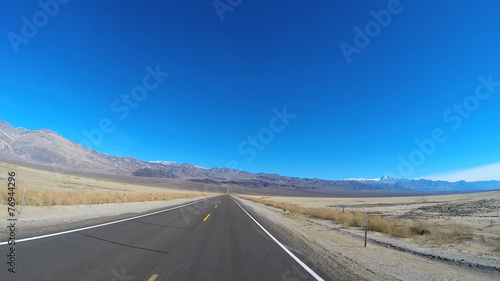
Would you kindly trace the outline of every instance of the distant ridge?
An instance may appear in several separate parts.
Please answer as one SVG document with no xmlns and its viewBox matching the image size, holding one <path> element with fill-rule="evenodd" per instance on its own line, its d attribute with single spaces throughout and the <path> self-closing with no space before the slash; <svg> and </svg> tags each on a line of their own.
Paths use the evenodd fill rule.
<svg viewBox="0 0 500 281">
<path fill-rule="evenodd" d="M 129 157 L 120 157 L 109 155 L 86 148 L 74 142 L 63 137 L 57 133 L 46 129 L 34 130 L 30 131 L 23 128 L 15 128 L 3 121 L 0 121 L 0 156 L 2 155 L 37 164 L 58 166 L 70 169 L 81 169 L 95 171 L 100 171 L 118 174 L 130 174 L 130 171 L 136 170 L 148 166 L 145 162 Z"/>
<path fill-rule="evenodd" d="M 46 129 L 36 130 L 27 130 L 23 128 L 15 128 L 4 121 L 0 121 L 0 160 L 8 161 L 16 159 L 36 164 L 57 166 L 75 170 L 89 170 L 121 175 L 130 175 L 138 177 L 176 178 L 197 182 L 215 184 L 226 184 L 259 189 L 314 190 L 320 190 L 341 191 L 345 190 L 358 191 L 366 190 L 377 191 L 455 191 L 500 189 L 500 181 L 464 182 L 466 181 L 453 182 L 441 181 L 396 179 L 388 177 L 382 177 L 378 179 L 361 179 L 329 180 L 313 179 L 281 176 L 276 174 L 254 173 L 225 168 L 205 168 L 190 164 L 182 164 L 169 161 L 155 161 L 147 162 L 129 157 L 121 157 L 109 155 L 86 148 L 61 136 L 57 133 Z"/>
<path fill-rule="evenodd" d="M 459 191 L 472 190 L 490 190 L 499 189 L 500 181 L 479 181 L 473 182 L 461 181 L 453 182 L 422 179 L 415 180 L 411 179 L 398 179 L 385 176 L 377 179 L 347 179 L 343 181 L 365 183 L 385 189 L 412 190 L 426 190 L 449 191 L 454 191 L 461 190 Z"/>
</svg>

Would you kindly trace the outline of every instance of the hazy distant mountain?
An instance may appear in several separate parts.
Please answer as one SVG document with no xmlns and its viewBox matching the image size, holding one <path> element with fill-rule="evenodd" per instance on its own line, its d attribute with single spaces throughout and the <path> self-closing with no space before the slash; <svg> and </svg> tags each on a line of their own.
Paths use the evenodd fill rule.
<svg viewBox="0 0 500 281">
<path fill-rule="evenodd" d="M 424 179 L 414 180 L 390 178 L 390 177 L 385 176 L 378 179 L 348 179 L 344 181 L 364 183 L 384 189 L 397 190 L 431 190 L 448 191 L 459 190 L 483 190 L 500 189 L 500 181 L 482 181 L 472 182 L 460 181 L 456 182 L 440 181 L 436 181 Z"/>
<path fill-rule="evenodd" d="M 133 176 L 152 177 L 164 177 L 183 178 L 198 182 L 221 184 L 230 184 L 254 188 L 268 188 L 291 189 L 322 189 L 329 188 L 339 190 L 369 190 L 380 189 L 377 187 L 368 185 L 363 183 L 325 180 L 315 179 L 308 179 L 292 177 L 287 177 L 274 174 L 257 173 L 257 174 L 226 168 L 202 168 L 189 164 L 150 162 L 151 167 L 143 168 L 133 172 Z"/>
<path fill-rule="evenodd" d="M 14 128 L 8 123 L 0 121 L 0 160 L 17 159 L 33 163 L 45 165 L 54 165 L 70 169 L 96 171 L 141 177 L 176 178 L 185 179 L 190 181 L 214 184 L 225 184 L 236 185 L 251 188 L 267 188 L 305 190 L 378 190 L 423 191 L 475 190 L 500 189 L 500 181 L 472 182 L 454 182 L 423 180 L 414 180 L 396 179 L 385 177 L 378 179 L 351 179 L 340 181 L 302 178 L 281 176 L 276 174 L 252 173 L 225 168 L 205 168 L 189 164 L 183 164 L 167 161 L 160 161 L 146 162 L 133 158 L 112 156 L 89 149 L 69 140 L 50 130 L 28 130 L 21 128 Z"/>
</svg>

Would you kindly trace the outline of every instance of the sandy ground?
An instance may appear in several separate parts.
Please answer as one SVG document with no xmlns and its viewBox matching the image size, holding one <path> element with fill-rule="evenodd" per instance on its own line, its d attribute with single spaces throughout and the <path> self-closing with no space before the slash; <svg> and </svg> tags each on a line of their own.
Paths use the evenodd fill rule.
<svg viewBox="0 0 500 281">
<path fill-rule="evenodd" d="M 23 189 L 27 190 L 26 197 L 30 197 L 30 190 L 36 190 L 49 192 L 54 191 L 78 191 L 120 194 L 174 194 L 187 193 L 198 197 L 187 199 L 177 199 L 165 201 L 140 202 L 85 205 L 61 205 L 40 207 L 27 205 L 22 207 L 22 213 L 17 215 L 17 239 L 37 235 L 44 234 L 106 222 L 176 205 L 201 198 L 203 194 L 199 192 L 179 188 L 159 187 L 136 184 L 131 184 L 98 178 L 90 178 L 78 175 L 65 174 L 54 171 L 43 170 L 0 162 L 0 183 L 7 184 L 7 172 L 16 172 L 16 195 L 22 194 Z M 7 205 L 0 204 L 0 219 L 5 221 L 8 215 L 7 210 Z M 21 211 L 21 202 L 17 201 L 17 210 Z M 4 238 L 3 229 L 0 233 Z"/>
<path fill-rule="evenodd" d="M 251 212 L 258 215 L 258 221 L 269 221 L 283 240 L 293 247 L 293 251 L 301 253 L 307 263 L 315 262 L 319 267 L 340 280 L 499 280 L 500 272 L 482 272 L 435 261 L 419 256 L 394 250 L 380 245 L 370 243 L 365 249 L 361 240 L 336 230 L 333 223 L 320 220 L 313 220 L 303 216 L 298 216 L 245 200 L 241 200 Z M 132 203 L 88 205 L 36 207 L 27 206 L 18 218 L 18 239 L 31 236 L 55 232 L 114 220 L 184 203 L 195 199 L 176 199 L 178 200 Z M 302 280 L 298 274 L 297 279 L 289 280 Z M 6 219 L 4 214 L 0 219 Z"/>
<path fill-rule="evenodd" d="M 500 266 L 500 220 L 500 192 L 451 195 L 380 198 L 333 198 L 265 197 L 269 199 L 313 207 L 343 208 L 347 211 L 360 211 L 408 220 L 425 220 L 440 228 L 465 230 L 457 241 L 436 241 L 432 239 L 398 239 L 384 235 L 371 234 L 371 238 L 381 243 L 364 249 L 358 237 L 362 233 L 356 229 L 345 229 L 331 221 L 315 220 L 301 216 L 297 216 L 254 203 L 245 201 L 247 205 L 252 207 L 263 220 L 268 220 L 284 234 L 284 239 L 293 238 L 292 245 L 306 245 L 301 250 L 306 251 L 309 258 L 313 259 L 324 268 L 345 280 L 500 280 L 498 274 L 494 277 L 489 273 L 474 271 L 435 261 L 408 253 L 388 249 L 386 245 L 395 245 L 421 253 L 464 261 L 469 264 L 478 264 Z M 183 203 L 195 199 L 177 199 L 168 201 L 89 205 L 57 206 L 42 207 L 24 206 L 22 214 L 18 216 L 17 239 L 102 223 Z M 169 193 L 192 192 L 176 188 L 158 187 L 97 179 L 34 169 L 0 162 L 0 182 L 6 182 L 7 171 L 15 171 L 18 190 L 33 188 L 47 190 L 60 190 L 132 193 Z M 0 205 L 5 211 L 0 213 L 0 219 L 7 219 L 7 205 Z"/>
<path fill-rule="evenodd" d="M 168 186 L 162 187 L 158 187 L 126 183 L 101 179 L 97 179 L 61 173 L 54 170 L 54 172 L 25 167 L 7 163 L 0 162 L 0 182 L 6 183 L 7 177 L 7 172 L 15 172 L 18 183 L 17 190 L 19 191 L 25 188 L 29 189 L 31 188 L 48 190 L 69 191 L 87 191 L 110 192 L 137 193 L 188 193 L 193 191 L 177 188 L 171 188 Z"/>
<path fill-rule="evenodd" d="M 29 206 L 25 206 L 22 213 L 15 216 L 18 220 L 16 224 L 17 225 L 16 238 L 20 239 L 36 235 L 40 235 L 102 223 L 129 217 L 140 214 L 146 213 L 189 202 L 201 199 L 201 198 L 178 199 L 166 201 L 136 202 L 131 203 L 109 204 L 85 205 L 59 206 L 45 206 L 41 207 Z M 7 216 L 6 212 L 0 212 L 0 220 L 6 220 Z M 0 210 L 7 210 L 7 205 L 0 205 Z M 6 236 L 2 235 L 0 240 L 4 241 Z"/>
<path fill-rule="evenodd" d="M 500 272 L 485 271 L 469 269 L 446 263 L 436 261 L 420 256 L 405 252 L 398 251 L 385 246 L 369 243 L 367 248 L 363 248 L 363 241 L 335 230 L 332 226 L 324 221 L 310 219 L 306 217 L 292 214 L 270 207 L 243 199 L 239 199 L 248 208 L 262 220 L 269 221 L 270 225 L 274 225 L 281 234 L 280 238 L 293 247 L 298 247 L 291 250 L 302 253 L 309 261 L 313 261 L 321 268 L 340 280 L 499 280 Z M 327 199 L 309 198 L 309 204 L 333 204 Z M 302 202 L 300 198 L 286 198 L 287 201 Z M 350 199 L 356 201 L 372 201 L 377 199 L 362 198 L 364 199 Z M 342 203 L 353 202 L 348 199 L 341 199 Z M 300 244 L 309 246 L 301 247 Z"/>
<path fill-rule="evenodd" d="M 428 196 L 371 198 L 322 198 L 288 197 L 264 197 L 271 200 L 287 202 L 308 207 L 324 207 L 340 209 L 344 208 L 345 212 L 354 211 L 360 211 L 370 214 L 374 214 L 406 220 L 420 220 L 428 222 L 436 228 L 458 233 L 454 239 L 450 239 L 443 237 L 437 237 L 432 235 L 417 237 L 411 241 L 423 247 L 442 250 L 458 254 L 497 258 L 500 266 L 500 191 L 486 192 L 462 194 Z"/>
</svg>

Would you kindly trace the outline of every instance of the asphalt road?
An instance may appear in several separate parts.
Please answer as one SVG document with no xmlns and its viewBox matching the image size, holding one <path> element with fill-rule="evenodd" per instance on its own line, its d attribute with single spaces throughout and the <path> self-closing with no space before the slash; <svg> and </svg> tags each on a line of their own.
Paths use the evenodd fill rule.
<svg viewBox="0 0 500 281">
<path fill-rule="evenodd" d="M 7 272 L 6 255 L 9 246 L 5 245 L 0 246 L 3 259 L 0 274 L 0 280 L 92 280 L 128 281 L 137 280 L 159 281 L 164 280 L 287 280 L 291 281 L 306 280 L 320 280 L 301 265 L 299 260 L 282 247 L 228 195 L 221 195 L 192 205 L 148 216 L 90 229 L 39 239 L 16 243 L 16 274 Z"/>
</svg>

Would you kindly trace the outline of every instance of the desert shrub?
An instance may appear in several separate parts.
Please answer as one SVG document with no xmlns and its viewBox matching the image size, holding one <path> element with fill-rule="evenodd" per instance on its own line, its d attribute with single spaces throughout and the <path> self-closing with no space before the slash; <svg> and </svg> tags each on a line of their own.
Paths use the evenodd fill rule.
<svg viewBox="0 0 500 281">
<path fill-rule="evenodd" d="M 426 222 L 421 221 L 417 221 L 410 227 L 411 231 L 412 234 L 417 235 L 421 235 L 430 234 L 430 225 Z"/>
<path fill-rule="evenodd" d="M 201 193 L 146 193 L 127 193 L 105 192 L 81 191 L 72 191 L 44 190 L 31 188 L 26 190 L 24 204 L 28 206 L 43 206 L 66 205 L 75 205 L 80 204 L 89 205 L 93 204 L 116 203 L 154 201 L 170 200 L 177 199 L 199 197 L 204 195 Z M 15 197 L 17 206 L 21 206 L 22 196 L 22 192 L 17 191 Z M 7 193 L 2 193 L 0 196 L 0 204 L 7 204 L 8 197 Z"/>
<path fill-rule="evenodd" d="M 414 223 L 403 220 L 388 218 L 377 215 L 371 215 L 361 212 L 348 212 L 344 213 L 338 209 L 311 207 L 304 207 L 289 203 L 260 198 L 241 196 L 242 198 L 273 207 L 285 210 L 297 214 L 309 216 L 315 218 L 335 221 L 341 224 L 345 227 L 364 227 L 365 218 L 369 217 L 369 230 L 383 233 L 398 237 L 409 237 L 415 235 L 422 235 L 431 233 L 430 227 L 427 223 L 419 221 Z"/>
</svg>

